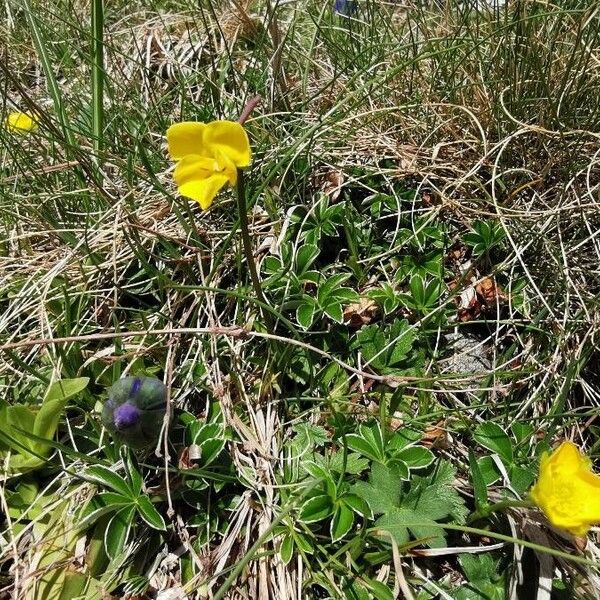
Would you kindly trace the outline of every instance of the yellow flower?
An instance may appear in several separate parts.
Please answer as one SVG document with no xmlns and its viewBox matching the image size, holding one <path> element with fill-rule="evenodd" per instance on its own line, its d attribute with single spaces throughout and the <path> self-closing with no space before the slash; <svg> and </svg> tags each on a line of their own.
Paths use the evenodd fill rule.
<svg viewBox="0 0 600 600">
<path fill-rule="evenodd" d="M 38 125 L 36 118 L 32 114 L 23 112 L 11 112 L 6 118 L 5 122 L 7 129 L 16 133 L 25 133 L 33 131 L 37 129 Z"/>
<path fill-rule="evenodd" d="M 582 454 L 576 445 L 571 442 L 563 442 L 552 454 L 544 453 L 541 459 L 539 478 L 530 491 L 531 498 L 554 526 L 564 529 L 578 536 L 585 536 L 592 524 L 600 523 L 600 476 L 592 472 L 590 459 Z"/>
<path fill-rule="evenodd" d="M 224 120 L 207 123 L 195 122 L 183 122 L 172 125 L 167 131 L 167 138 L 170 155 L 177 163 L 174 173 L 174 179 L 180 194 L 198 202 L 203 210 L 209 208 L 220 189 L 227 184 L 234 186 L 237 181 L 237 169 L 251 165 L 251 152 L 248 137 L 242 125 L 236 122 Z"/>
</svg>

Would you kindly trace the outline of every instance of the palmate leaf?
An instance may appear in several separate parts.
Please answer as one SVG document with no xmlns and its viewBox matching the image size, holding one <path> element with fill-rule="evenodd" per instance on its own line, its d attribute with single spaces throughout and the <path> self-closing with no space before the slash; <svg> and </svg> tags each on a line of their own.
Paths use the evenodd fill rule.
<svg viewBox="0 0 600 600">
<path fill-rule="evenodd" d="M 374 461 L 369 478 L 369 482 L 357 482 L 352 488 L 353 492 L 367 502 L 370 508 L 375 514 L 386 513 L 390 513 L 399 507 L 402 488 L 402 477 L 396 466 L 387 466 Z"/>
<path fill-rule="evenodd" d="M 451 520 L 460 523 L 464 522 L 467 513 L 463 500 L 454 487 L 455 469 L 448 463 L 441 460 L 429 476 L 413 477 L 407 490 L 400 472 L 396 466 L 374 463 L 368 482 L 359 482 L 353 486 L 352 491 L 366 502 L 374 513 L 383 515 L 376 523 L 377 527 L 389 531 L 398 543 L 405 544 L 411 536 L 417 539 L 423 539 L 423 543 L 431 547 L 445 546 L 445 532 L 437 522 Z"/>
</svg>

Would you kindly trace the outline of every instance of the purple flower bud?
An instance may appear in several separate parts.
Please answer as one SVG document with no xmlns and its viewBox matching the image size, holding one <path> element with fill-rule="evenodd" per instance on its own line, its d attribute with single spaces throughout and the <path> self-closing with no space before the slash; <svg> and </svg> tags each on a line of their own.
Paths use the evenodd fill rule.
<svg viewBox="0 0 600 600">
<path fill-rule="evenodd" d="M 140 416 L 140 410 L 134 405 L 129 402 L 126 402 L 115 409 L 113 413 L 113 418 L 115 426 L 117 430 L 123 430 L 136 424 Z"/>
<path fill-rule="evenodd" d="M 353 16 L 357 10 L 358 5 L 356 0 L 335 0 L 334 5 L 334 12 L 340 16 L 349 17 Z"/>
<path fill-rule="evenodd" d="M 134 378 L 133 382 L 131 387 L 130 396 L 134 396 L 138 393 L 141 388 L 142 384 L 142 380 L 139 378 Z"/>
</svg>

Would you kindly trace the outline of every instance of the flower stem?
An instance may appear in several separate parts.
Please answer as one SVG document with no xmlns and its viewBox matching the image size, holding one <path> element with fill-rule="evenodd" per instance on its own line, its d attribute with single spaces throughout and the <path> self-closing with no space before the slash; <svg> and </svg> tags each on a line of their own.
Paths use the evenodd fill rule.
<svg viewBox="0 0 600 600">
<path fill-rule="evenodd" d="M 512 500 L 508 499 L 487 506 L 480 509 L 471 514 L 467 520 L 467 524 L 473 523 L 481 519 L 489 517 L 493 512 L 500 512 L 510 508 L 530 508 L 535 505 L 529 500 Z"/>
<path fill-rule="evenodd" d="M 236 192 L 239 217 L 244 252 L 252 283 L 257 299 L 264 304 L 269 305 L 269 304 L 263 292 L 257 270 L 252 247 L 252 243 L 250 235 L 245 192 L 244 172 L 238 168 Z M 273 329 L 269 313 L 262 311 L 265 322 L 269 331 Z"/>
</svg>

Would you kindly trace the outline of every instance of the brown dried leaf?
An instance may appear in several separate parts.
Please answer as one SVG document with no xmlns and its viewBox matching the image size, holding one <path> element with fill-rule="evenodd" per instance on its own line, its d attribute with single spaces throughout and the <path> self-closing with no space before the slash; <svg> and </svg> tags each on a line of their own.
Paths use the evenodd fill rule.
<svg viewBox="0 0 600 600">
<path fill-rule="evenodd" d="M 347 305 L 344 310 L 343 317 L 345 323 L 352 328 L 357 329 L 371 322 L 376 315 L 378 310 L 375 300 L 365 297 L 361 297 L 358 302 Z"/>
<path fill-rule="evenodd" d="M 483 299 L 486 304 L 494 304 L 497 302 L 503 302 L 506 300 L 506 296 L 501 288 L 496 283 L 493 277 L 486 277 L 478 283 L 475 287 L 478 295 Z"/>
</svg>

